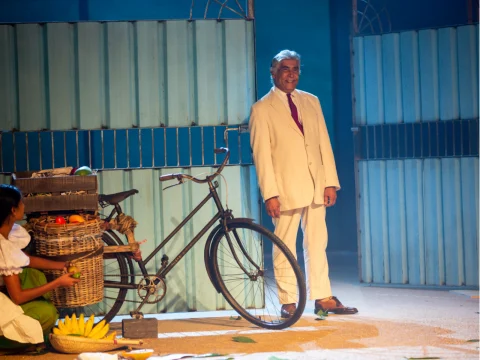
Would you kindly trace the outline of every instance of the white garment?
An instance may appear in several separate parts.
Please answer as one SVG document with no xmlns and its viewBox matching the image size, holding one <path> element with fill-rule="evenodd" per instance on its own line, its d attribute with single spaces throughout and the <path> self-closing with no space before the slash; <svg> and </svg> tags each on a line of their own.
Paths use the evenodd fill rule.
<svg viewBox="0 0 480 360">
<path fill-rule="evenodd" d="M 35 344 L 44 342 L 43 332 L 39 321 L 25 315 L 21 307 L 15 304 L 4 294 L 0 292 L 0 336 L 4 336 L 9 339 L 22 343 L 28 343 Z"/>
<path fill-rule="evenodd" d="M 326 209 L 324 205 L 317 205 L 312 203 L 309 207 L 285 211 L 281 211 L 279 219 L 273 218 L 273 222 L 275 226 L 275 233 L 287 246 L 296 258 L 296 241 L 300 220 L 303 233 L 303 247 L 305 266 L 305 271 L 308 294 L 310 300 L 322 299 L 332 295 L 329 277 L 329 270 L 326 252 L 328 237 L 327 228 L 325 220 L 326 213 Z M 279 295 L 279 299 L 282 304 L 287 304 L 299 302 L 295 295 L 299 292 L 296 288 L 296 282 L 290 280 L 294 276 L 292 268 L 284 265 L 285 261 L 282 255 L 277 254 L 277 247 L 274 247 L 273 253 L 275 277 L 277 281 Z"/>
<path fill-rule="evenodd" d="M 24 267 L 29 265 L 30 261 L 29 257 L 23 253 L 22 249 L 26 247 L 30 241 L 30 236 L 26 230 L 21 226 L 15 223 L 7 239 L 0 235 L 0 286 L 4 285 L 2 274 L 7 276 L 21 273 Z"/>
<path fill-rule="evenodd" d="M 9 339 L 23 343 L 28 343 L 35 344 L 44 342 L 43 333 L 40 322 L 26 315 L 25 316 L 21 307 L 12 302 L 10 298 L 4 294 L 0 292 L 0 336 L 2 335 Z M 0 233 L 0 285 L 3 285 L 3 275 L 7 276 L 21 273 L 24 267 L 29 265 L 29 257 L 24 254 L 21 249 L 27 246 L 30 241 L 30 236 L 26 230 L 18 224 L 14 225 L 6 240 Z"/>
</svg>

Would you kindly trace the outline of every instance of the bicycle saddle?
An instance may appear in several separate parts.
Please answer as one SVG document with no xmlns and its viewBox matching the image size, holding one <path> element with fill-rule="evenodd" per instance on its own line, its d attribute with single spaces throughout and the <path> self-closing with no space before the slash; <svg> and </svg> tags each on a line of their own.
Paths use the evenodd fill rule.
<svg viewBox="0 0 480 360">
<path fill-rule="evenodd" d="M 108 195 L 100 194 L 98 196 L 98 200 L 101 204 L 103 202 L 111 205 L 115 205 L 119 203 L 132 195 L 136 194 L 140 191 L 133 189 L 131 190 L 125 191 Z"/>
</svg>

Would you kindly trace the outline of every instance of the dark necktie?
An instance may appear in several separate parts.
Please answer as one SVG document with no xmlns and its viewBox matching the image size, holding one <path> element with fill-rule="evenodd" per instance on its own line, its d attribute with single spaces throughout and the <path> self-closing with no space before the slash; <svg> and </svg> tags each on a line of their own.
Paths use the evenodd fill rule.
<svg viewBox="0 0 480 360">
<path fill-rule="evenodd" d="M 295 122 L 299 128 L 302 133 L 303 134 L 304 134 L 303 127 L 298 118 L 298 113 L 297 108 L 293 101 L 291 97 L 291 93 L 287 94 L 288 101 L 291 112 L 292 117 Z"/>
</svg>

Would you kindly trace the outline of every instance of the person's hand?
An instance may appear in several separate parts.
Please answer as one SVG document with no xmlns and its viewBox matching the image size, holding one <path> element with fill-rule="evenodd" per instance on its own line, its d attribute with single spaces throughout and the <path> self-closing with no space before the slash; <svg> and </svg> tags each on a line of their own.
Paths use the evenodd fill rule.
<svg viewBox="0 0 480 360">
<path fill-rule="evenodd" d="M 72 277 L 73 275 L 73 273 L 66 273 L 56 279 L 56 281 L 59 287 L 70 287 L 74 285 L 80 281 L 82 279 L 77 279 Z"/>
<path fill-rule="evenodd" d="M 335 205 L 337 197 L 336 190 L 336 188 L 334 187 L 326 187 L 324 191 L 324 204 L 326 207 L 330 207 L 334 205 Z"/>
<path fill-rule="evenodd" d="M 277 196 L 269 199 L 265 202 L 267 214 L 273 218 L 279 218 L 280 216 L 280 203 Z"/>
</svg>

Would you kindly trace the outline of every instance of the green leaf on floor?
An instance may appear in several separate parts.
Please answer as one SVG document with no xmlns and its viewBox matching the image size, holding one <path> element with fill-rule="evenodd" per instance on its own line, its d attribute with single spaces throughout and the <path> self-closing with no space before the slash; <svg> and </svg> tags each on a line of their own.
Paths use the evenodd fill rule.
<svg viewBox="0 0 480 360">
<path fill-rule="evenodd" d="M 230 316 L 230 320 L 241 320 L 242 319 L 241 316 L 233 317 L 235 316 Z"/>
<path fill-rule="evenodd" d="M 316 315 L 320 317 L 318 318 L 322 318 L 319 320 L 323 320 L 324 318 L 324 317 L 328 316 L 328 311 L 318 310 L 320 311 L 316 312 Z"/>
<path fill-rule="evenodd" d="M 256 341 L 248 337 L 242 336 L 237 336 L 232 338 L 234 342 L 249 343 L 256 343 Z"/>
<path fill-rule="evenodd" d="M 324 315 L 322 315 L 314 319 L 318 321 L 319 320 L 325 320 L 326 319 Z"/>
<path fill-rule="evenodd" d="M 480 340 L 478 339 L 471 339 L 467 340 L 467 342 L 479 342 Z"/>
</svg>

